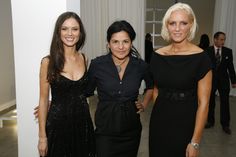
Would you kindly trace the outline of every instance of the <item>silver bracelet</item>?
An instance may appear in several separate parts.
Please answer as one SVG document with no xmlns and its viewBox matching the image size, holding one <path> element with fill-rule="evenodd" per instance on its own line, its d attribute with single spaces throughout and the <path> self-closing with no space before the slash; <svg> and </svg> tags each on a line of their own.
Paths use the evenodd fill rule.
<svg viewBox="0 0 236 157">
<path fill-rule="evenodd" d="M 194 149 L 199 150 L 200 145 L 198 145 L 200 144 L 192 141 L 189 143 L 192 145 Z"/>
</svg>

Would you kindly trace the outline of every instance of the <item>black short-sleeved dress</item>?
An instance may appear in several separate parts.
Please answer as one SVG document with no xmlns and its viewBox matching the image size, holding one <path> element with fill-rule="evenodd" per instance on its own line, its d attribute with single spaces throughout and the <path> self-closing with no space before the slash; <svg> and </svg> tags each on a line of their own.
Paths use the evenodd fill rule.
<svg viewBox="0 0 236 157">
<path fill-rule="evenodd" d="M 122 80 L 120 80 L 118 73 L 112 58 L 111 53 L 103 56 L 99 57 L 91 61 L 89 72 L 89 86 L 88 91 L 89 95 L 93 94 L 95 88 L 97 88 L 98 97 L 99 101 L 97 107 L 95 115 L 95 123 L 96 127 L 95 131 L 96 141 L 97 157 L 136 157 L 138 151 L 142 126 L 141 128 L 140 118 L 135 105 L 139 92 L 140 85 L 142 80 L 145 80 L 147 88 L 153 88 L 153 82 L 151 78 L 148 70 L 148 66 L 143 60 L 130 56 L 129 62 L 125 70 L 124 75 Z"/>
<path fill-rule="evenodd" d="M 194 129 L 196 113 L 198 105 L 197 98 L 197 85 L 199 80 L 202 79 L 211 68 L 211 64 L 209 58 L 205 52 L 193 54 L 187 55 L 177 55 L 167 56 L 156 53 L 153 54 L 150 67 L 151 67 L 151 71 L 154 77 L 154 81 L 158 89 L 158 96 L 154 105 L 150 121 L 149 148 L 150 157 L 185 157 L 186 148 L 192 137 Z"/>
<path fill-rule="evenodd" d="M 76 81 L 71 80 L 62 75 L 60 75 L 58 79 L 51 83 L 51 88 L 52 100 L 47 119 L 46 126 L 46 132 L 48 140 L 48 152 L 47 157 L 95 157 L 95 141 L 93 124 L 90 116 L 88 104 L 84 95 L 85 90 L 87 86 L 88 81 L 87 76 L 88 78 L 87 72 L 85 72 L 84 76 L 80 79 Z"/>
</svg>

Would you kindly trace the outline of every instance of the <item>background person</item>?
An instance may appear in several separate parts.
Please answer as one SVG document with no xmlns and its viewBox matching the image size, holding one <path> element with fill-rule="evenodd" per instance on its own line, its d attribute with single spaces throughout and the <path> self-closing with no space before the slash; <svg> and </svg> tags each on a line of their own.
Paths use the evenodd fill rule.
<svg viewBox="0 0 236 157">
<path fill-rule="evenodd" d="M 146 63 L 150 64 L 151 57 L 153 52 L 154 52 L 153 47 L 152 38 L 150 33 L 147 33 L 145 36 L 145 59 Z"/>
<path fill-rule="evenodd" d="M 200 38 L 200 42 L 198 46 L 204 50 L 205 50 L 210 46 L 210 42 L 209 38 L 207 34 L 202 34 Z"/>
<path fill-rule="evenodd" d="M 211 59 L 213 67 L 213 76 L 212 89 L 210 101 L 208 117 L 208 121 L 205 127 L 206 128 L 210 128 L 214 126 L 215 122 L 215 118 L 214 114 L 216 102 L 215 104 L 215 95 L 217 90 L 219 92 L 220 100 L 220 122 L 222 126 L 223 131 L 228 134 L 231 134 L 230 123 L 230 111 L 229 100 L 230 86 L 230 82 L 231 80 L 232 87 L 235 88 L 236 86 L 236 78 L 235 71 L 233 63 L 233 58 L 232 49 L 230 49 L 226 47 L 224 47 L 224 44 L 226 37 L 224 32 L 216 32 L 214 35 L 214 45 L 208 48 L 207 51 Z"/>
</svg>

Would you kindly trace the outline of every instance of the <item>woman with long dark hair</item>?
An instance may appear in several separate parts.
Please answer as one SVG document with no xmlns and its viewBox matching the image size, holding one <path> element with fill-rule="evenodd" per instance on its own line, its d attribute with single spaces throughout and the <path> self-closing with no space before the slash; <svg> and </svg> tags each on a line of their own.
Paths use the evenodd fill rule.
<svg viewBox="0 0 236 157">
<path fill-rule="evenodd" d="M 88 83 L 85 56 L 80 51 L 84 44 L 86 34 L 83 25 L 79 16 L 72 12 L 65 12 L 59 16 L 56 22 L 53 36 L 50 49 L 50 54 L 42 59 L 40 71 L 40 94 L 38 115 L 39 117 L 39 139 L 38 148 L 40 156 L 55 157 L 95 157 L 95 150 L 94 131 L 86 98 L 84 95 Z M 48 112 L 49 98 L 49 93 L 50 89 L 52 98 L 50 107 Z"/>
</svg>

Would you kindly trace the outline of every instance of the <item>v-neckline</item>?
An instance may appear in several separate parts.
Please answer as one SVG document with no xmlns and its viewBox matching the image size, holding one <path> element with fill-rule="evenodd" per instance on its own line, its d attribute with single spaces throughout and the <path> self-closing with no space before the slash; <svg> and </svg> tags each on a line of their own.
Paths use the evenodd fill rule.
<svg viewBox="0 0 236 157">
<path fill-rule="evenodd" d="M 62 74 L 59 75 L 66 79 L 73 82 L 77 82 L 83 79 L 84 76 L 85 78 L 86 72 L 86 70 L 83 75 L 82 76 L 82 77 L 78 78 L 80 79 L 74 80 L 69 78 Z"/>
<path fill-rule="evenodd" d="M 124 73 L 122 78 L 120 78 L 119 73 L 117 70 L 116 66 L 112 58 L 112 55 L 110 55 L 110 58 L 114 68 L 113 68 L 115 71 L 117 78 L 118 76 L 119 81 L 123 81 L 124 78 L 127 72 L 127 68 L 128 68 L 132 57 L 130 56 L 129 55 L 129 60 L 127 64 L 125 70 L 124 68 Z"/>
</svg>

